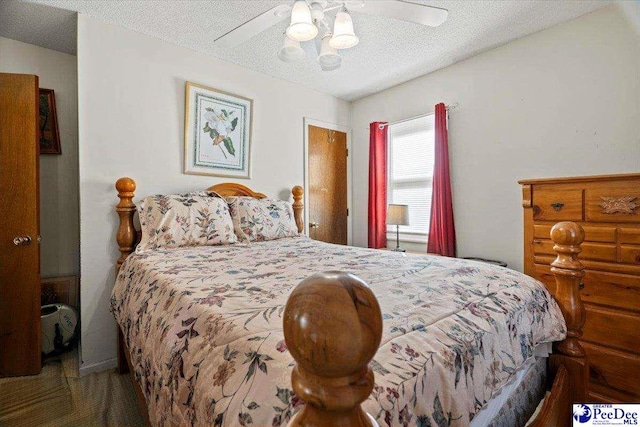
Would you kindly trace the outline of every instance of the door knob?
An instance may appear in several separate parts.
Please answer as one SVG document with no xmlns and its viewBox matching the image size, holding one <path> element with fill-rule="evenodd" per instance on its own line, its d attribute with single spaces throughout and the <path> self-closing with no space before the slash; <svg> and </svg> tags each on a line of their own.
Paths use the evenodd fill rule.
<svg viewBox="0 0 640 427">
<path fill-rule="evenodd" d="M 319 226 L 319 224 L 315 222 L 310 222 L 309 225 L 310 228 L 318 228 Z"/>
<path fill-rule="evenodd" d="M 31 237 L 27 235 L 22 235 L 24 236 L 16 236 L 13 240 L 14 245 L 19 246 L 24 245 L 28 245 L 31 243 L 32 239 Z"/>
</svg>

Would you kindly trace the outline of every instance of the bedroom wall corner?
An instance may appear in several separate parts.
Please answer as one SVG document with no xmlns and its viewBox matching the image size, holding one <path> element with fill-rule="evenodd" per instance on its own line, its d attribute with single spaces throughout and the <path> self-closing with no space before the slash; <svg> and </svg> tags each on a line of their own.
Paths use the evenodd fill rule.
<svg viewBox="0 0 640 427">
<path fill-rule="evenodd" d="M 147 195 L 203 189 L 220 182 L 236 181 L 274 197 L 288 194 L 292 186 L 303 184 L 303 116 L 350 128 L 351 103 L 178 46 L 79 14 L 78 19 L 78 85 L 79 97 L 81 248 L 82 298 L 82 374 L 114 367 L 116 351 L 116 325 L 109 310 L 110 295 L 115 278 L 114 266 L 119 254 L 115 240 L 117 217 L 114 210 L 117 200 L 114 184 L 119 177 L 130 176 L 137 181 L 136 202 Z M 184 94 L 186 80 L 254 99 L 252 151 L 252 180 L 243 180 L 182 174 L 183 161 Z"/>
<path fill-rule="evenodd" d="M 640 165 L 640 37 L 617 4 L 611 5 L 576 19 L 514 41 L 437 71 L 354 102 L 352 114 L 353 141 L 354 245 L 367 246 L 368 144 L 368 123 L 377 120 L 393 121 L 433 111 L 437 102 L 460 103 L 450 114 L 449 137 L 452 185 L 459 257 L 473 256 L 506 261 L 512 269 L 523 270 L 523 225 L 519 179 L 638 172 Z"/>
</svg>

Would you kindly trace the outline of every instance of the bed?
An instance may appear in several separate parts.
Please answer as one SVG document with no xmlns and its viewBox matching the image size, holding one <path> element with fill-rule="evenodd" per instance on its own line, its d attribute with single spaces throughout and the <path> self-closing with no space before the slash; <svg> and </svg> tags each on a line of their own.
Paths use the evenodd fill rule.
<svg viewBox="0 0 640 427">
<path fill-rule="evenodd" d="M 118 261 L 118 274 L 110 305 L 119 327 L 121 369 L 129 368 L 152 425 L 374 425 L 500 425 L 500 406 L 493 403 L 510 398 L 509 387 L 530 398 L 546 387 L 538 373 L 549 372 L 551 391 L 533 425 L 569 425 L 571 401 L 579 402 L 585 381 L 584 356 L 574 342 L 581 326 L 578 286 L 582 269 L 575 257 L 579 250 L 580 228 L 571 222 L 556 227 L 558 289 L 554 290 L 555 299 L 538 281 L 511 270 L 481 263 L 442 257 L 415 255 L 325 244 L 301 236 L 244 244 L 154 250 L 138 254 L 133 252 L 138 238 L 133 223 L 135 182 L 125 177 L 117 182 L 120 222 L 117 239 L 122 256 Z M 224 196 L 266 197 L 238 184 L 221 184 L 209 188 Z M 298 229 L 302 230 L 302 188 L 295 187 L 293 208 Z M 552 342 L 558 343 L 548 362 L 543 357 Z"/>
</svg>

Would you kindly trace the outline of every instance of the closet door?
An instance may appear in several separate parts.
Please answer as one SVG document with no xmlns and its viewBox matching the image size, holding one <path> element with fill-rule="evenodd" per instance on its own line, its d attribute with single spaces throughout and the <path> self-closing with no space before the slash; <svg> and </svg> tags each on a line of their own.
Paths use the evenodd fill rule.
<svg viewBox="0 0 640 427">
<path fill-rule="evenodd" d="M 38 77 L 32 75 L 0 74 L 0 199 L 1 203 L 0 238 L 0 376 L 14 376 L 39 374 L 41 367 L 40 294 L 39 217 L 39 178 L 38 174 L 39 144 Z"/>
</svg>

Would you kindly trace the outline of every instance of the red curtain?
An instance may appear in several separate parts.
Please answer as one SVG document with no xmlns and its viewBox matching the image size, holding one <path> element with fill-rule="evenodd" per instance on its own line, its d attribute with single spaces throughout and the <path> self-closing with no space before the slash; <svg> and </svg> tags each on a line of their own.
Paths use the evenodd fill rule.
<svg viewBox="0 0 640 427">
<path fill-rule="evenodd" d="M 387 243 L 386 234 L 387 180 L 387 131 L 386 127 L 380 128 L 380 124 L 387 124 L 383 122 L 372 122 L 370 126 L 369 178 L 368 232 L 368 247 L 376 249 L 386 247 Z"/>
<path fill-rule="evenodd" d="M 448 147 L 447 115 L 445 104 L 441 103 L 435 106 L 435 156 L 431 213 L 430 226 L 427 247 L 427 252 L 452 257 L 456 257 L 456 242 L 451 190 Z"/>
</svg>

